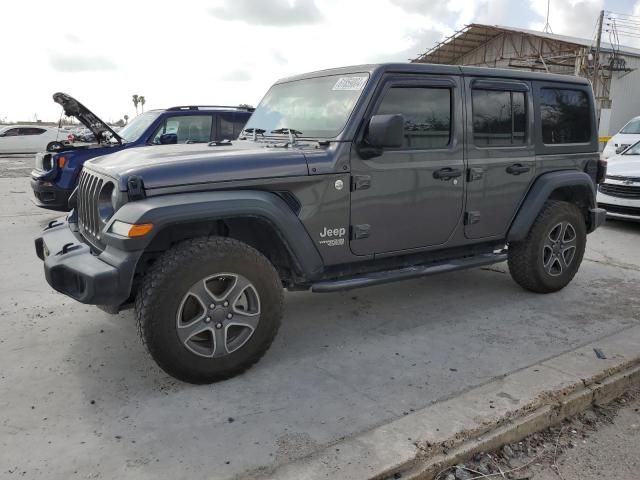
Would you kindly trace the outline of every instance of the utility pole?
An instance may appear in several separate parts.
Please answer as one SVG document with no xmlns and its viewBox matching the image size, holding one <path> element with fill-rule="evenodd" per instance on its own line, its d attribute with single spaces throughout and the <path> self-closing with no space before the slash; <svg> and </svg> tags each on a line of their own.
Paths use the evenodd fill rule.
<svg viewBox="0 0 640 480">
<path fill-rule="evenodd" d="M 594 96 L 596 100 L 596 105 L 598 114 L 600 110 L 600 106 L 598 92 L 598 88 L 600 68 L 600 58 L 601 46 L 602 34 L 604 23 L 604 15 L 606 11 L 602 10 L 599 17 L 597 35 L 595 56 L 594 59 L 594 71 L 593 75 L 592 84 L 594 92 Z"/>
</svg>

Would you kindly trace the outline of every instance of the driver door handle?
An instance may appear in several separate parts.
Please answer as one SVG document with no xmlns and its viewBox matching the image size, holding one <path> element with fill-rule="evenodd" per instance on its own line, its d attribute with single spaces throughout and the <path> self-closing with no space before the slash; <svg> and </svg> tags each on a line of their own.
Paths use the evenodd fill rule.
<svg viewBox="0 0 640 480">
<path fill-rule="evenodd" d="M 530 171 L 530 167 L 524 166 L 521 164 L 516 163 L 506 168 L 506 172 L 509 174 L 515 175 L 519 175 Z"/>
<path fill-rule="evenodd" d="M 433 172 L 433 178 L 445 181 L 462 176 L 462 169 L 456 169 L 447 167 Z"/>
</svg>

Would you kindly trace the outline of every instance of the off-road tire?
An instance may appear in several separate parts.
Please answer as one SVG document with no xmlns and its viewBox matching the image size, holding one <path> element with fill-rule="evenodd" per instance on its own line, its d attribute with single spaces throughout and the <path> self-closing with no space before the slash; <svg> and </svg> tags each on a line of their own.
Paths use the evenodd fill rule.
<svg viewBox="0 0 640 480">
<path fill-rule="evenodd" d="M 573 278 L 577 272 L 583 257 L 586 245 L 586 228 L 584 216 L 576 205 L 567 202 L 550 200 L 546 202 L 542 210 L 534 222 L 526 239 L 510 243 L 508 247 L 508 265 L 512 278 L 523 288 L 536 293 L 550 293 L 558 291 L 565 287 Z M 551 275 L 545 268 L 545 241 L 549 238 L 553 228 L 564 222 L 570 224 L 575 231 L 575 250 L 573 258 L 567 267 L 555 275 Z"/>
<path fill-rule="evenodd" d="M 153 358 L 166 373 L 180 380 L 196 384 L 205 384 L 227 379 L 242 373 L 258 361 L 269 348 L 279 328 L 283 310 L 283 288 L 277 272 L 268 259 L 255 249 L 234 239 L 219 237 L 202 237 L 182 242 L 164 253 L 152 266 L 144 277 L 136 298 L 135 307 L 139 336 Z M 260 309 L 259 323 L 249 339 L 238 349 L 219 358 L 204 358 L 187 349 L 178 337 L 176 319 L 183 297 L 192 285 L 200 279 L 221 272 L 230 272 L 241 275 L 250 281 L 259 295 Z"/>
</svg>

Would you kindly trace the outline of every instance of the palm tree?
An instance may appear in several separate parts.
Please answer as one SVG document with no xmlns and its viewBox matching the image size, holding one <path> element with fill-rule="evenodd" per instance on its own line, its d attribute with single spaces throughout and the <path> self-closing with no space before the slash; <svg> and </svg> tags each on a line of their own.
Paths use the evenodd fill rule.
<svg viewBox="0 0 640 480">
<path fill-rule="evenodd" d="M 138 100 L 141 106 L 142 112 L 143 114 L 144 112 L 144 106 L 146 102 L 146 100 L 144 96 L 140 96 L 139 95 Z"/>
<path fill-rule="evenodd" d="M 125 125 L 128 124 L 129 116 L 126 114 L 124 115 Z"/>
<path fill-rule="evenodd" d="M 136 110 L 136 116 L 138 113 L 139 96 L 136 94 L 135 94 L 132 96 L 132 100 Z"/>
</svg>

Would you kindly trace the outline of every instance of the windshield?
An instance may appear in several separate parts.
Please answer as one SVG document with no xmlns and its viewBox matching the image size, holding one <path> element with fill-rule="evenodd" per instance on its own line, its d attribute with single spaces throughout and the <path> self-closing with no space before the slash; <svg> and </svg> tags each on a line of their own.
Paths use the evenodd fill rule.
<svg viewBox="0 0 640 480">
<path fill-rule="evenodd" d="M 623 154 L 626 155 L 640 155 L 640 142 L 638 142 L 631 147 L 626 150 Z"/>
<path fill-rule="evenodd" d="M 632 120 L 624 126 L 620 133 L 625 134 L 640 134 L 640 119 L 635 119 L 633 120 Z"/>
<path fill-rule="evenodd" d="M 131 142 L 138 140 L 140 137 L 147 129 L 158 117 L 161 114 L 157 112 L 148 112 L 137 116 L 129 123 L 118 132 L 118 135 L 126 141 Z"/>
<path fill-rule="evenodd" d="M 296 133 L 304 137 L 318 137 L 327 138 L 337 136 L 343 129 L 369 77 L 367 73 L 360 73 L 304 79 L 273 85 L 254 112 L 244 129 L 263 129 L 267 135 L 276 129 L 296 129 Z"/>
</svg>

